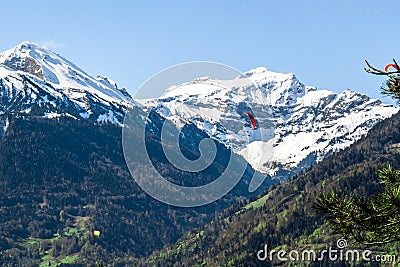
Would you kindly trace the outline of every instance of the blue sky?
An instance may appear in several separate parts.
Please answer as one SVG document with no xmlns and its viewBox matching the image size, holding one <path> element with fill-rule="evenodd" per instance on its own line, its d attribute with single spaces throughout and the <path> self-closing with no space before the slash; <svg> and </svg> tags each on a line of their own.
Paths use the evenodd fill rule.
<svg viewBox="0 0 400 267">
<path fill-rule="evenodd" d="M 242 71 L 261 66 L 277 72 L 293 72 L 305 85 L 314 85 L 321 89 L 328 89 L 339 92 L 347 88 L 361 92 L 373 97 L 380 97 L 379 86 L 384 79 L 364 73 L 364 58 L 381 68 L 395 58 L 400 59 L 398 46 L 400 37 L 395 26 L 400 8 L 400 1 L 341 0 L 333 1 L 308 0 L 300 1 L 248 1 L 226 0 L 202 1 L 39 1 L 6 1 L 1 4 L 2 23 L 0 38 L 0 51 L 6 50 L 25 40 L 43 44 L 73 62 L 92 75 L 100 74 L 111 78 L 132 93 L 150 76 L 172 65 L 190 61 L 213 61 L 229 65 Z"/>
</svg>

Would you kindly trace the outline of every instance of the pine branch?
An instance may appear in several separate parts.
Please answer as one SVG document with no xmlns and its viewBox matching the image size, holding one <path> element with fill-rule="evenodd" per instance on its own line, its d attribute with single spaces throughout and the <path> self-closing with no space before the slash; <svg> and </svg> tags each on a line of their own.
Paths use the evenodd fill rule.
<svg viewBox="0 0 400 267">
<path fill-rule="evenodd" d="M 335 192 L 323 193 L 319 194 L 314 203 L 313 208 L 325 216 L 327 224 L 332 228 L 334 232 L 350 237 L 362 244 L 371 245 L 382 245 L 400 240 L 400 170 L 394 170 L 389 163 L 385 167 L 378 171 L 378 175 L 384 188 L 383 192 L 363 200 L 357 200 L 352 196 L 341 199 Z M 400 104 L 400 67 L 394 58 L 393 60 L 394 64 L 389 64 L 384 68 L 387 70 L 391 67 L 395 68 L 395 71 L 386 71 L 381 70 L 374 67 L 366 60 L 365 61 L 367 68 L 364 68 L 366 72 L 378 75 L 384 75 L 389 78 L 381 88 L 382 94 L 390 96 Z"/>
<path fill-rule="evenodd" d="M 367 63 L 368 68 L 364 68 L 365 71 L 372 74 L 379 75 L 384 75 L 388 76 L 392 74 L 399 74 L 400 72 L 400 68 L 394 58 L 393 60 L 395 64 L 398 68 L 398 70 L 389 72 L 386 72 L 382 70 L 380 70 L 374 67 L 366 60 L 365 61 L 366 65 Z"/>
</svg>

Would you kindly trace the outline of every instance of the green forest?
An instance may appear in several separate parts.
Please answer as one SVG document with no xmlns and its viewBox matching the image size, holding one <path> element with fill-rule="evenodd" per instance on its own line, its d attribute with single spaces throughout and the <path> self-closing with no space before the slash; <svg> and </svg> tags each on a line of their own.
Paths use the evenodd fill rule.
<svg viewBox="0 0 400 267">
<path fill-rule="evenodd" d="M 205 224 L 220 212 L 249 195 L 247 188 L 251 175 L 246 176 L 232 192 L 219 201 L 206 206 L 193 209 L 187 209 L 170 206 L 156 201 L 141 190 L 131 176 L 126 166 L 121 143 L 121 127 L 110 124 L 97 124 L 87 121 L 64 117 L 53 119 L 46 119 L 33 116 L 10 115 L 7 133 L 0 143 L 0 188 L 2 196 L 0 202 L 0 266 L 58 266 L 65 264 L 80 266 L 95 266 L 96 261 L 101 261 L 106 266 L 125 266 L 147 256 L 152 252 L 174 242 L 187 231 Z M 185 180 L 185 174 L 169 168 L 159 159 L 160 170 L 165 171 L 176 184 Z M 212 179 L 212 176 L 200 175 L 191 182 L 202 182 L 198 179 Z M 223 170 L 217 162 L 211 171 L 217 173 Z M 98 231 L 102 234 L 96 238 L 92 231 Z M 146 169 L 138 168 L 138 172 L 146 174 Z M 157 146 L 157 140 L 153 139 L 153 147 Z M 186 153 L 191 153 L 188 147 Z"/>
<path fill-rule="evenodd" d="M 326 223 L 323 216 L 316 211 L 314 207 L 315 200 L 321 191 L 334 190 L 341 197 L 350 195 L 367 196 L 382 191 L 377 173 L 378 169 L 391 162 L 395 168 L 399 167 L 400 154 L 397 149 L 400 142 L 400 114 L 396 114 L 391 118 L 379 123 L 369 132 L 367 136 L 349 147 L 332 155 L 321 162 L 293 177 L 289 181 L 276 185 L 272 185 L 268 191 L 244 205 L 236 205 L 230 208 L 211 222 L 195 231 L 191 231 L 174 245 L 154 253 L 146 259 L 140 261 L 141 266 L 263 266 L 283 264 L 278 262 L 259 262 L 255 254 L 266 244 L 271 248 L 308 249 L 322 249 L 328 245 L 336 246 L 336 241 L 343 236 L 333 232 Z M 382 246 L 363 246 L 353 240 L 349 240 L 349 247 L 356 249 L 369 249 L 376 252 L 398 254 L 400 242 L 396 242 Z M 329 262 L 287 262 L 293 266 L 345 266 L 379 266 L 378 263 L 357 262 L 352 265 L 347 262 Z"/>
</svg>

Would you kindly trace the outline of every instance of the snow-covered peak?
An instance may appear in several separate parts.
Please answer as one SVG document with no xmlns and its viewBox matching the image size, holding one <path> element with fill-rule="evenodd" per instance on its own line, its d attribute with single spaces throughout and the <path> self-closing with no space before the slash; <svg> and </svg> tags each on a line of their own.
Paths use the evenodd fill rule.
<svg viewBox="0 0 400 267">
<path fill-rule="evenodd" d="M 0 64 L 3 64 L 16 71 L 20 70 L 29 73 L 47 81 L 47 82 L 51 82 L 59 85 L 60 81 L 54 78 L 49 72 L 52 70 L 48 68 L 51 65 L 63 65 L 71 67 L 73 69 L 83 72 L 83 71 L 73 64 L 50 50 L 44 47 L 39 46 L 39 45 L 29 41 L 25 41 L 10 49 L 0 53 Z"/>
<path fill-rule="evenodd" d="M 134 104 L 132 98 L 124 88 L 119 88 L 115 82 L 110 79 L 99 76 L 95 78 L 91 76 L 71 62 L 51 50 L 31 42 L 26 41 L 10 49 L 0 53 L 0 116 L 12 112 L 21 112 L 37 116 L 51 117 L 64 115 L 79 118 L 86 118 L 98 122 L 108 122 L 122 124 L 124 111 Z"/>
<path fill-rule="evenodd" d="M 297 78 L 293 73 L 283 73 L 273 72 L 264 67 L 260 67 L 244 73 L 244 75 L 258 85 L 258 86 L 262 91 L 268 98 L 272 105 L 281 105 L 290 106 L 296 103 L 298 98 L 305 96 L 305 87 Z"/>
<path fill-rule="evenodd" d="M 303 97 L 306 92 L 306 88 L 297 78 L 293 73 L 279 73 L 270 71 L 264 67 L 261 67 L 245 72 L 243 76 L 230 80 L 218 80 L 208 77 L 201 77 L 189 83 L 179 85 L 175 85 L 167 89 L 165 93 L 162 95 L 161 99 L 181 98 L 194 97 L 217 97 L 223 100 L 233 99 L 236 96 L 240 96 L 241 99 L 252 103 L 266 103 L 275 106 L 291 106 L 295 105 L 298 99 Z M 307 90 L 313 90 L 311 87 Z"/>
<path fill-rule="evenodd" d="M 269 72 L 268 68 L 264 67 L 265 66 L 261 66 L 250 70 L 243 73 L 244 76 L 248 77 L 256 75 L 261 75 L 265 73 Z"/>
<path fill-rule="evenodd" d="M 79 98 L 75 91 L 85 91 L 97 96 L 104 101 L 121 104 L 130 102 L 131 98 L 125 89 L 121 89 L 117 88 L 115 83 L 107 82 L 103 79 L 99 80 L 92 77 L 74 64 L 57 54 L 46 48 L 31 42 L 25 41 L 15 47 L 0 53 L 0 63 L 12 70 L 19 72 L 29 73 L 50 84 L 57 88 L 64 90 L 67 95 L 73 99 Z"/>
</svg>

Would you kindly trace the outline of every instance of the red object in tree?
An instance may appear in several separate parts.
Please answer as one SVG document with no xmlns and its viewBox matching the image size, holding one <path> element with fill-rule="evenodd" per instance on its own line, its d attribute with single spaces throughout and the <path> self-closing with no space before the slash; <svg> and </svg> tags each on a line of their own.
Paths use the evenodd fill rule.
<svg viewBox="0 0 400 267">
<path fill-rule="evenodd" d="M 251 122 L 252 126 L 252 130 L 254 130 L 256 127 L 256 122 L 252 114 L 248 112 L 244 112 L 244 114 L 246 114 L 249 118 Z"/>
<path fill-rule="evenodd" d="M 387 65 L 386 65 L 384 69 L 386 73 L 387 71 L 388 73 L 389 68 L 392 67 L 396 69 L 398 72 L 399 68 L 396 64 L 389 64 Z"/>
</svg>

